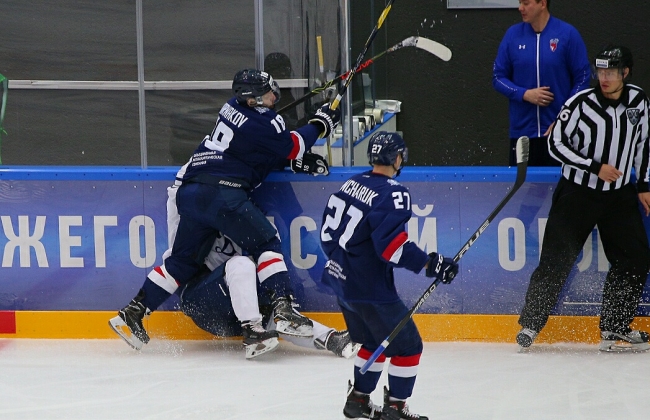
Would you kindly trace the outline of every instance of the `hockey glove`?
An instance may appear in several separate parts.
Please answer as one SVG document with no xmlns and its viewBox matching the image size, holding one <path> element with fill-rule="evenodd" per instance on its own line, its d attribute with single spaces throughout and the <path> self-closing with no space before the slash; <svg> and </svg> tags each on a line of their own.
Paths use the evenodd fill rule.
<svg viewBox="0 0 650 420">
<path fill-rule="evenodd" d="M 329 103 L 327 103 L 319 108 L 314 115 L 309 121 L 309 123 L 322 125 L 324 131 L 323 131 L 319 138 L 325 138 L 330 136 L 337 126 L 340 120 L 341 116 L 341 112 L 339 108 L 332 110 Z"/>
<path fill-rule="evenodd" d="M 458 264 L 451 258 L 447 258 L 440 254 L 433 252 L 429 254 L 428 264 L 426 270 L 426 277 L 435 277 L 445 284 L 450 284 L 458 272 Z"/>
<path fill-rule="evenodd" d="M 304 173 L 316 176 L 321 175 L 329 176 L 329 168 L 327 163 L 323 157 L 315 153 L 305 152 L 301 159 L 295 159 L 290 161 L 291 170 L 295 173 Z"/>
</svg>

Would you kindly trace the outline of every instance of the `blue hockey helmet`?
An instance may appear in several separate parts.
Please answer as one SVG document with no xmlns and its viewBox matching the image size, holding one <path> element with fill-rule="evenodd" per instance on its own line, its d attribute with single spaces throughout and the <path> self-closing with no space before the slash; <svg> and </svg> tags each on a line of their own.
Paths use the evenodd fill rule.
<svg viewBox="0 0 650 420">
<path fill-rule="evenodd" d="M 402 162 L 407 162 L 408 150 L 402 137 L 397 132 L 392 132 L 380 131 L 373 135 L 369 140 L 367 154 L 368 160 L 371 165 L 375 164 L 389 166 L 393 166 L 396 161 L 398 155 L 402 154 Z"/>
<path fill-rule="evenodd" d="M 272 90 L 276 97 L 274 104 L 280 101 L 280 90 L 278 84 L 273 79 L 271 75 L 265 72 L 255 69 L 242 69 L 234 76 L 232 86 L 233 93 L 240 103 L 246 103 L 249 98 L 254 98 L 260 106 L 262 102 L 261 96 Z"/>
</svg>

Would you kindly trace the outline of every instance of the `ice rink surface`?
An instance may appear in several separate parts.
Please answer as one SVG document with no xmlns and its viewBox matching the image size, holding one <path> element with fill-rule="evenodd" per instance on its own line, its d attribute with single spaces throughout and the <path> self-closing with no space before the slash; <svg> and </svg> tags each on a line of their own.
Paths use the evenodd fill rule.
<svg viewBox="0 0 650 420">
<path fill-rule="evenodd" d="M 229 340 L 201 341 L 171 341 L 154 339 L 138 353 L 120 340 L 56 340 L 0 339 L 0 419 L 256 419 L 267 420 L 344 419 L 342 412 L 348 379 L 352 376 L 352 360 L 337 358 L 328 352 L 301 348 L 284 341 L 277 351 L 246 361 L 239 341 Z M 470 343 L 425 343 L 414 395 L 408 400 L 412 411 L 433 419 L 476 420 L 569 419 L 643 419 L 650 415 L 650 353 L 601 354 L 595 345 L 572 344 L 534 345 L 527 353 L 520 353 L 516 344 Z M 372 396 L 375 403 L 382 404 L 381 389 L 386 382 L 385 371 L 378 388 Z"/>
</svg>

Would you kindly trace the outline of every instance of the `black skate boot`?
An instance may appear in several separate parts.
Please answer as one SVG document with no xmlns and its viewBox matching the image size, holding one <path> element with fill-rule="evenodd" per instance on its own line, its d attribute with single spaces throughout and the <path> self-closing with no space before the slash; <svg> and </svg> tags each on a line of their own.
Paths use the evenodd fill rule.
<svg viewBox="0 0 650 420">
<path fill-rule="evenodd" d="M 531 329 L 526 328 L 522 328 L 517 335 L 516 338 L 517 343 L 523 348 L 527 348 L 531 346 L 536 337 L 538 333 Z"/>
<path fill-rule="evenodd" d="M 273 351 L 279 344 L 277 331 L 273 330 L 268 331 L 263 328 L 260 321 L 255 322 L 249 321 L 243 321 L 241 325 L 242 327 L 243 343 L 246 353 L 246 358 L 251 359 L 267 352 Z"/>
<path fill-rule="evenodd" d="M 276 324 L 276 330 L 280 333 L 294 336 L 307 337 L 313 336 L 313 324 L 310 319 L 300 314 L 293 309 L 290 296 L 276 298 L 273 303 L 274 311 L 274 320 Z"/>
<path fill-rule="evenodd" d="M 141 288 L 138 293 L 127 306 L 118 311 L 118 315 L 109 320 L 109 326 L 128 344 L 136 350 L 140 350 L 144 344 L 148 343 L 150 339 L 142 324 L 143 318 L 152 312 L 141 303 L 144 298 L 144 292 Z"/>
<path fill-rule="evenodd" d="M 374 405 L 370 399 L 369 394 L 359 394 L 355 392 L 352 384 L 349 380 L 348 385 L 348 391 L 346 403 L 343 410 L 343 413 L 346 418 L 361 419 L 372 419 L 379 420 L 381 416 L 381 407 Z"/>
<path fill-rule="evenodd" d="M 314 346 L 318 349 L 328 350 L 335 354 L 336 356 L 348 359 L 355 356 L 358 352 L 361 346 L 361 345 L 351 341 L 350 336 L 347 330 L 339 331 L 331 330 L 327 336 L 324 342 L 319 339 L 314 339 Z"/>
<path fill-rule="evenodd" d="M 649 339 L 650 335 L 646 332 L 628 328 L 626 331 L 619 333 L 604 331 L 601 332 L 601 342 L 599 348 L 600 351 L 611 352 L 626 352 L 630 351 L 635 352 L 646 351 L 650 349 Z"/>
<path fill-rule="evenodd" d="M 405 401 L 390 401 L 390 397 L 388 389 L 384 386 L 384 404 L 380 420 L 429 420 L 428 417 L 410 413 L 407 405 Z"/>
</svg>

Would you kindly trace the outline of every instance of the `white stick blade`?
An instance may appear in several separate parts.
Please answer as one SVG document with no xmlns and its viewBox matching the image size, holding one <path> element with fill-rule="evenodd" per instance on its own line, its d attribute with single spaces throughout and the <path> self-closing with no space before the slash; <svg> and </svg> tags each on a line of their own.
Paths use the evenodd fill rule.
<svg viewBox="0 0 650 420">
<path fill-rule="evenodd" d="M 530 141 L 528 136 L 521 136 L 518 140 L 516 146 L 516 153 L 517 163 L 527 162 L 529 158 L 529 145 Z"/>
<path fill-rule="evenodd" d="M 448 61 L 452 58 L 452 53 L 450 49 L 444 45 L 435 41 L 422 37 L 416 37 L 416 47 L 424 50 L 436 56 L 444 61 Z"/>
</svg>

